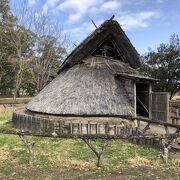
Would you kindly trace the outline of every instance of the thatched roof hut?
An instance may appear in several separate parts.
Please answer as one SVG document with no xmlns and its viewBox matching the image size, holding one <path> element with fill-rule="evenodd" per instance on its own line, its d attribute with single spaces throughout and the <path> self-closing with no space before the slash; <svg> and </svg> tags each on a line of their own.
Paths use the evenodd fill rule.
<svg viewBox="0 0 180 180">
<path fill-rule="evenodd" d="M 126 91 L 122 82 L 113 76 L 118 72 L 125 73 L 138 73 L 126 64 L 117 60 L 107 58 L 103 57 L 96 57 L 92 56 L 85 59 L 81 60 L 81 63 L 75 65 L 71 68 L 67 70 L 62 71 L 57 78 L 56 78 L 49 84 L 27 105 L 27 109 L 31 111 L 50 114 L 59 115 L 86 115 L 97 116 L 106 115 L 133 116 L 133 109 L 132 107 Z"/>
<path fill-rule="evenodd" d="M 115 74 L 120 73 L 139 74 L 134 68 L 140 66 L 138 54 L 119 25 L 117 21 L 107 20 L 89 36 L 77 47 L 76 47 L 66 59 L 60 68 L 58 77 L 56 78 L 49 84 L 27 105 L 27 109 L 34 112 L 56 115 L 61 115 L 106 116 L 134 116 L 134 111 L 124 86 L 123 82 L 115 78 Z M 107 51 L 107 55 L 101 57 L 101 50 L 105 45 L 113 49 L 109 58 L 108 53 L 108 48 Z"/>
<path fill-rule="evenodd" d="M 28 114 L 27 122 L 32 117 L 42 118 L 41 114 L 45 118 L 69 116 L 100 117 L 114 117 L 114 116 L 126 118 L 131 118 L 135 117 L 137 111 L 136 106 L 135 91 L 134 87 L 137 82 L 146 82 L 146 84 L 155 80 L 141 75 L 140 75 L 136 68 L 140 66 L 139 55 L 124 32 L 121 28 L 117 21 L 111 19 L 106 21 L 89 36 L 77 47 L 72 51 L 61 66 L 58 73 L 59 75 L 51 82 L 35 97 L 26 105 L 26 110 L 20 118 L 17 111 L 14 122 L 16 120 L 15 126 L 19 128 L 22 119 Z M 148 109 L 148 103 L 143 96 L 142 101 L 144 101 L 144 106 L 140 103 L 141 108 Z M 142 94 L 142 84 L 141 86 L 137 87 Z M 145 86 L 145 90 L 149 91 L 149 86 Z"/>
</svg>

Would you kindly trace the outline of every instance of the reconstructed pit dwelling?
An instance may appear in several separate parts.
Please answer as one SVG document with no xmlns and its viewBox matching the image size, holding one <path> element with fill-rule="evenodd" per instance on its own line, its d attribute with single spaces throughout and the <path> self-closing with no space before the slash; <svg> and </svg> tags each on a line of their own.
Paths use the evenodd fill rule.
<svg viewBox="0 0 180 180">
<path fill-rule="evenodd" d="M 73 128 L 82 133 L 88 133 L 88 126 L 84 127 L 88 123 L 110 123 L 117 123 L 123 119 L 133 119 L 138 116 L 136 115 L 145 117 L 149 119 L 158 119 L 162 116 L 166 116 L 166 113 L 155 110 L 163 107 L 158 106 L 158 101 L 162 103 L 164 97 L 160 94 L 155 94 L 152 97 L 152 83 L 157 80 L 142 75 L 136 70 L 140 65 L 139 55 L 124 32 L 121 28 L 117 21 L 111 19 L 106 21 L 99 27 L 78 46 L 73 50 L 65 60 L 59 69 L 58 76 L 51 82 L 35 97 L 27 104 L 26 109 L 14 112 L 13 117 L 13 121 L 14 127 L 34 132 L 40 132 L 49 129 L 57 129 L 67 133 L 72 132 L 72 127 L 66 126 L 67 123 L 73 122 L 74 126 Z M 95 127 L 94 126 L 96 133 L 102 133 Z M 166 117 L 162 117 L 162 119 L 166 119 Z"/>
</svg>

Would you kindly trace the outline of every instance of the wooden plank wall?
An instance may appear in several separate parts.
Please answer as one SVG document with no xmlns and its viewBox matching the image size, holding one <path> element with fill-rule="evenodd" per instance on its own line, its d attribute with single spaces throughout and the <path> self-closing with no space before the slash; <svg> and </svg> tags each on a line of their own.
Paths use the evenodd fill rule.
<svg viewBox="0 0 180 180">
<path fill-rule="evenodd" d="M 168 122 L 169 116 L 169 94 L 165 92 L 154 92 L 150 94 L 152 95 L 151 100 L 152 100 L 151 104 L 151 108 L 152 112 L 151 111 L 152 119 L 152 120 L 159 121 Z"/>
</svg>

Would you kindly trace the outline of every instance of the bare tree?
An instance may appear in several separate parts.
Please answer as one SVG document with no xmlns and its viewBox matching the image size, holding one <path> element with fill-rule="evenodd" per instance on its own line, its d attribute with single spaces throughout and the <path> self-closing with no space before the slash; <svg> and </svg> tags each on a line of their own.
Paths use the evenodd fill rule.
<svg viewBox="0 0 180 180">
<path fill-rule="evenodd" d="M 97 165 L 98 167 L 102 166 L 103 162 L 102 164 L 102 156 L 107 147 L 108 143 L 108 140 L 106 139 L 104 139 L 104 143 L 102 145 L 98 151 L 98 149 L 95 145 L 94 146 L 91 140 L 92 139 L 83 139 L 84 141 L 96 156 L 97 158 Z"/>
<path fill-rule="evenodd" d="M 2 32 L 3 39 L 8 47 L 12 49 L 13 52 L 10 54 L 9 55 L 8 59 L 12 61 L 14 61 L 16 70 L 15 80 L 14 97 L 14 101 L 16 101 L 17 92 L 18 92 L 22 79 L 23 70 L 24 64 L 28 59 L 29 55 L 28 51 L 28 47 L 31 42 L 30 43 L 31 36 L 29 32 L 22 26 L 16 23 L 15 23 L 11 25 L 13 26 L 6 26 L 2 29 L 3 33 Z"/>
<path fill-rule="evenodd" d="M 3 38 L 8 46 L 13 50 L 13 53 L 7 58 L 16 63 L 15 87 L 14 88 L 14 101 L 16 101 L 17 94 L 20 88 L 22 82 L 23 74 L 23 70 L 27 63 L 30 64 L 32 72 L 33 72 L 37 91 L 40 91 L 47 83 L 49 79 L 53 72 L 51 71 L 58 68 L 66 52 L 64 47 L 67 41 L 62 29 L 58 24 L 52 23 L 50 19 L 48 14 L 45 14 L 33 11 L 32 9 L 27 6 L 27 1 L 20 1 L 21 4 L 16 4 L 14 7 L 14 13 L 17 17 L 17 21 L 7 25 L 3 30 Z"/>
<path fill-rule="evenodd" d="M 51 75 L 55 75 L 56 71 L 63 59 L 66 52 L 65 48 L 67 40 L 65 34 L 64 36 L 63 31 L 61 27 L 60 28 L 58 24 L 51 23 L 47 15 L 40 13 L 38 14 L 33 14 L 33 30 L 35 34 L 35 45 L 33 48 L 34 56 L 32 56 L 34 64 L 33 65 L 33 69 L 35 76 L 36 84 L 38 93 L 45 85 L 46 85 Z"/>
</svg>

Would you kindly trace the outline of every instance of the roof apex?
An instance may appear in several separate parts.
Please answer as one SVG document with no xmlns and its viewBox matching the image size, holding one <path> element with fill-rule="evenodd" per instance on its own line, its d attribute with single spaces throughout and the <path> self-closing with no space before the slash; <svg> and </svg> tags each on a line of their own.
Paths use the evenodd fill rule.
<svg viewBox="0 0 180 180">
<path fill-rule="evenodd" d="M 110 19 L 105 21 L 97 28 L 86 38 L 70 53 L 60 67 L 59 72 L 57 73 L 59 73 L 64 69 L 67 67 L 72 66 L 79 62 L 82 59 L 90 54 L 99 47 L 99 45 L 103 42 L 110 36 L 116 43 L 118 47 L 118 48 L 122 54 L 123 58 L 129 63 L 131 67 L 136 68 L 140 66 L 139 55 L 127 36 L 119 24 L 116 20 L 111 20 L 114 18 L 110 18 Z"/>
</svg>

